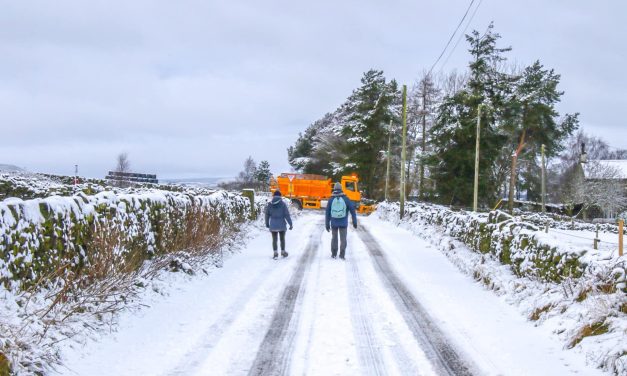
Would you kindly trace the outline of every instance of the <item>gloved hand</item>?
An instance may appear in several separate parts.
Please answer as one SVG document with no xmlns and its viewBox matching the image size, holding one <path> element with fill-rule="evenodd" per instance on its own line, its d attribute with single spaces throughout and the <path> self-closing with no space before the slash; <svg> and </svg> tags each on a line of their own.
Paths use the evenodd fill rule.
<svg viewBox="0 0 627 376">
<path fill-rule="evenodd" d="M 357 223 L 353 223 L 353 226 L 356 230 L 357 228 Z"/>
<path fill-rule="evenodd" d="M 326 231 L 329 232 L 330 232 L 330 227 L 328 226 L 326 226 Z"/>
<path fill-rule="evenodd" d="M 290 224 L 289 230 L 292 230 L 293 228 L 292 224 L 291 226 Z"/>
</svg>

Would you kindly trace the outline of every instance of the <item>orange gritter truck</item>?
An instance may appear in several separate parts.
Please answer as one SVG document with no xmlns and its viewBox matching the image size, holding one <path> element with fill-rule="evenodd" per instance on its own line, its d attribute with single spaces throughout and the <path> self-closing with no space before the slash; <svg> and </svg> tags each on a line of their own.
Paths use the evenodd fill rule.
<svg viewBox="0 0 627 376">
<path fill-rule="evenodd" d="M 332 191 L 333 183 L 331 179 L 321 175 L 290 173 L 282 173 L 277 177 L 271 179 L 271 191 L 273 192 L 278 189 L 284 197 L 291 199 L 293 203 L 300 208 L 317 209 L 321 209 L 323 201 L 327 201 L 332 196 Z M 355 175 L 342 176 L 340 183 L 344 193 L 355 205 L 358 212 L 368 214 L 375 210 L 375 205 L 367 205 L 362 202 L 361 194 L 358 187 L 359 178 Z"/>
</svg>

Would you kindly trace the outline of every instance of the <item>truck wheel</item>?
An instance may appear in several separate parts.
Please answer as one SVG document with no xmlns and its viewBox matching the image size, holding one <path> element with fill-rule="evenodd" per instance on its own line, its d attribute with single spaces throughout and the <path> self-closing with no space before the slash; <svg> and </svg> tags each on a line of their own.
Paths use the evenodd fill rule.
<svg viewBox="0 0 627 376">
<path fill-rule="evenodd" d="M 302 202 L 300 200 L 296 199 L 292 199 L 292 203 L 298 210 L 302 210 L 303 209 Z"/>
</svg>

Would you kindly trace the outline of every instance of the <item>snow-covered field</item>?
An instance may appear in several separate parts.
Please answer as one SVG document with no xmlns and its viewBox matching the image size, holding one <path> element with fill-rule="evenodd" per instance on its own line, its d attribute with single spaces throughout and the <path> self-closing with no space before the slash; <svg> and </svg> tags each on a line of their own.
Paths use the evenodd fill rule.
<svg viewBox="0 0 627 376">
<path fill-rule="evenodd" d="M 501 375 L 602 375 L 584 355 L 582 348 L 566 350 L 561 339 L 553 333 L 553 325 L 533 325 L 507 295 L 495 294 L 461 270 L 433 242 L 375 216 L 359 217 L 361 227 L 356 231 L 350 228 L 346 261 L 331 259 L 329 250 L 330 234 L 323 231 L 322 214 L 314 212 L 301 215 L 287 236 L 288 259 L 271 260 L 270 235 L 263 229 L 248 230 L 250 240 L 240 251 L 229 258 L 221 269 L 191 277 L 181 274 L 164 273 L 157 284 L 159 293 L 146 294 L 141 302 L 148 306 L 138 311 L 127 311 L 120 316 L 117 331 L 104 334 L 96 341 L 68 344 L 63 349 L 64 367 L 57 373 L 65 375 L 196 375 L 283 374 L 333 375 L 395 374 L 418 375 L 452 374 Z M 459 246 L 457 255 L 471 257 L 474 253 Z"/>
</svg>

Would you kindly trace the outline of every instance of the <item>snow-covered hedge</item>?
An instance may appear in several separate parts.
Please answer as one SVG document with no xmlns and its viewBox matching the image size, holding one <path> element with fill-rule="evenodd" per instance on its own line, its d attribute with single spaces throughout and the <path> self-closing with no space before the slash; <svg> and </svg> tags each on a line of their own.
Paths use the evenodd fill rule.
<svg viewBox="0 0 627 376">
<path fill-rule="evenodd" d="M 577 278 L 583 275 L 589 265 L 604 258 L 601 254 L 590 254 L 586 249 L 576 249 L 561 247 L 545 238 L 538 227 L 499 211 L 495 211 L 488 214 L 482 213 L 457 212 L 441 206 L 426 204 L 409 203 L 406 208 L 404 221 L 440 226 L 446 234 L 458 239 L 475 251 L 484 254 L 490 253 L 503 264 L 510 265 L 516 276 L 527 276 L 543 281 L 560 282 L 567 278 Z M 387 219 L 398 220 L 400 209 L 397 203 L 381 203 L 377 209 L 379 215 Z M 627 292 L 625 278 L 627 265 L 623 262 L 616 265 L 615 276 L 617 286 Z"/>
<path fill-rule="evenodd" d="M 229 228 L 248 219 L 251 208 L 250 201 L 240 195 L 221 191 L 208 195 L 198 195 L 154 190 L 138 193 L 116 194 L 112 192 L 102 192 L 93 196 L 88 196 L 82 193 L 71 197 L 54 196 L 41 199 L 24 200 L 11 198 L 0 202 L 0 282 L 7 287 L 25 287 L 62 267 L 68 267 L 72 270 L 88 267 L 91 240 L 99 229 L 117 229 L 119 253 L 141 250 L 145 259 L 157 255 L 176 251 L 174 241 L 180 233 L 186 231 L 186 214 L 195 211 L 211 215 L 220 221 L 221 227 Z"/>
<path fill-rule="evenodd" d="M 81 192 L 89 195 L 108 190 L 104 180 L 89 179 L 82 181 L 76 185 L 73 184 L 73 177 L 65 176 L 59 176 L 21 172 L 13 173 L 0 173 L 0 200 L 12 197 L 18 198 L 26 200 L 37 198 L 43 198 L 51 196 L 71 196 L 76 193 Z"/>
</svg>

